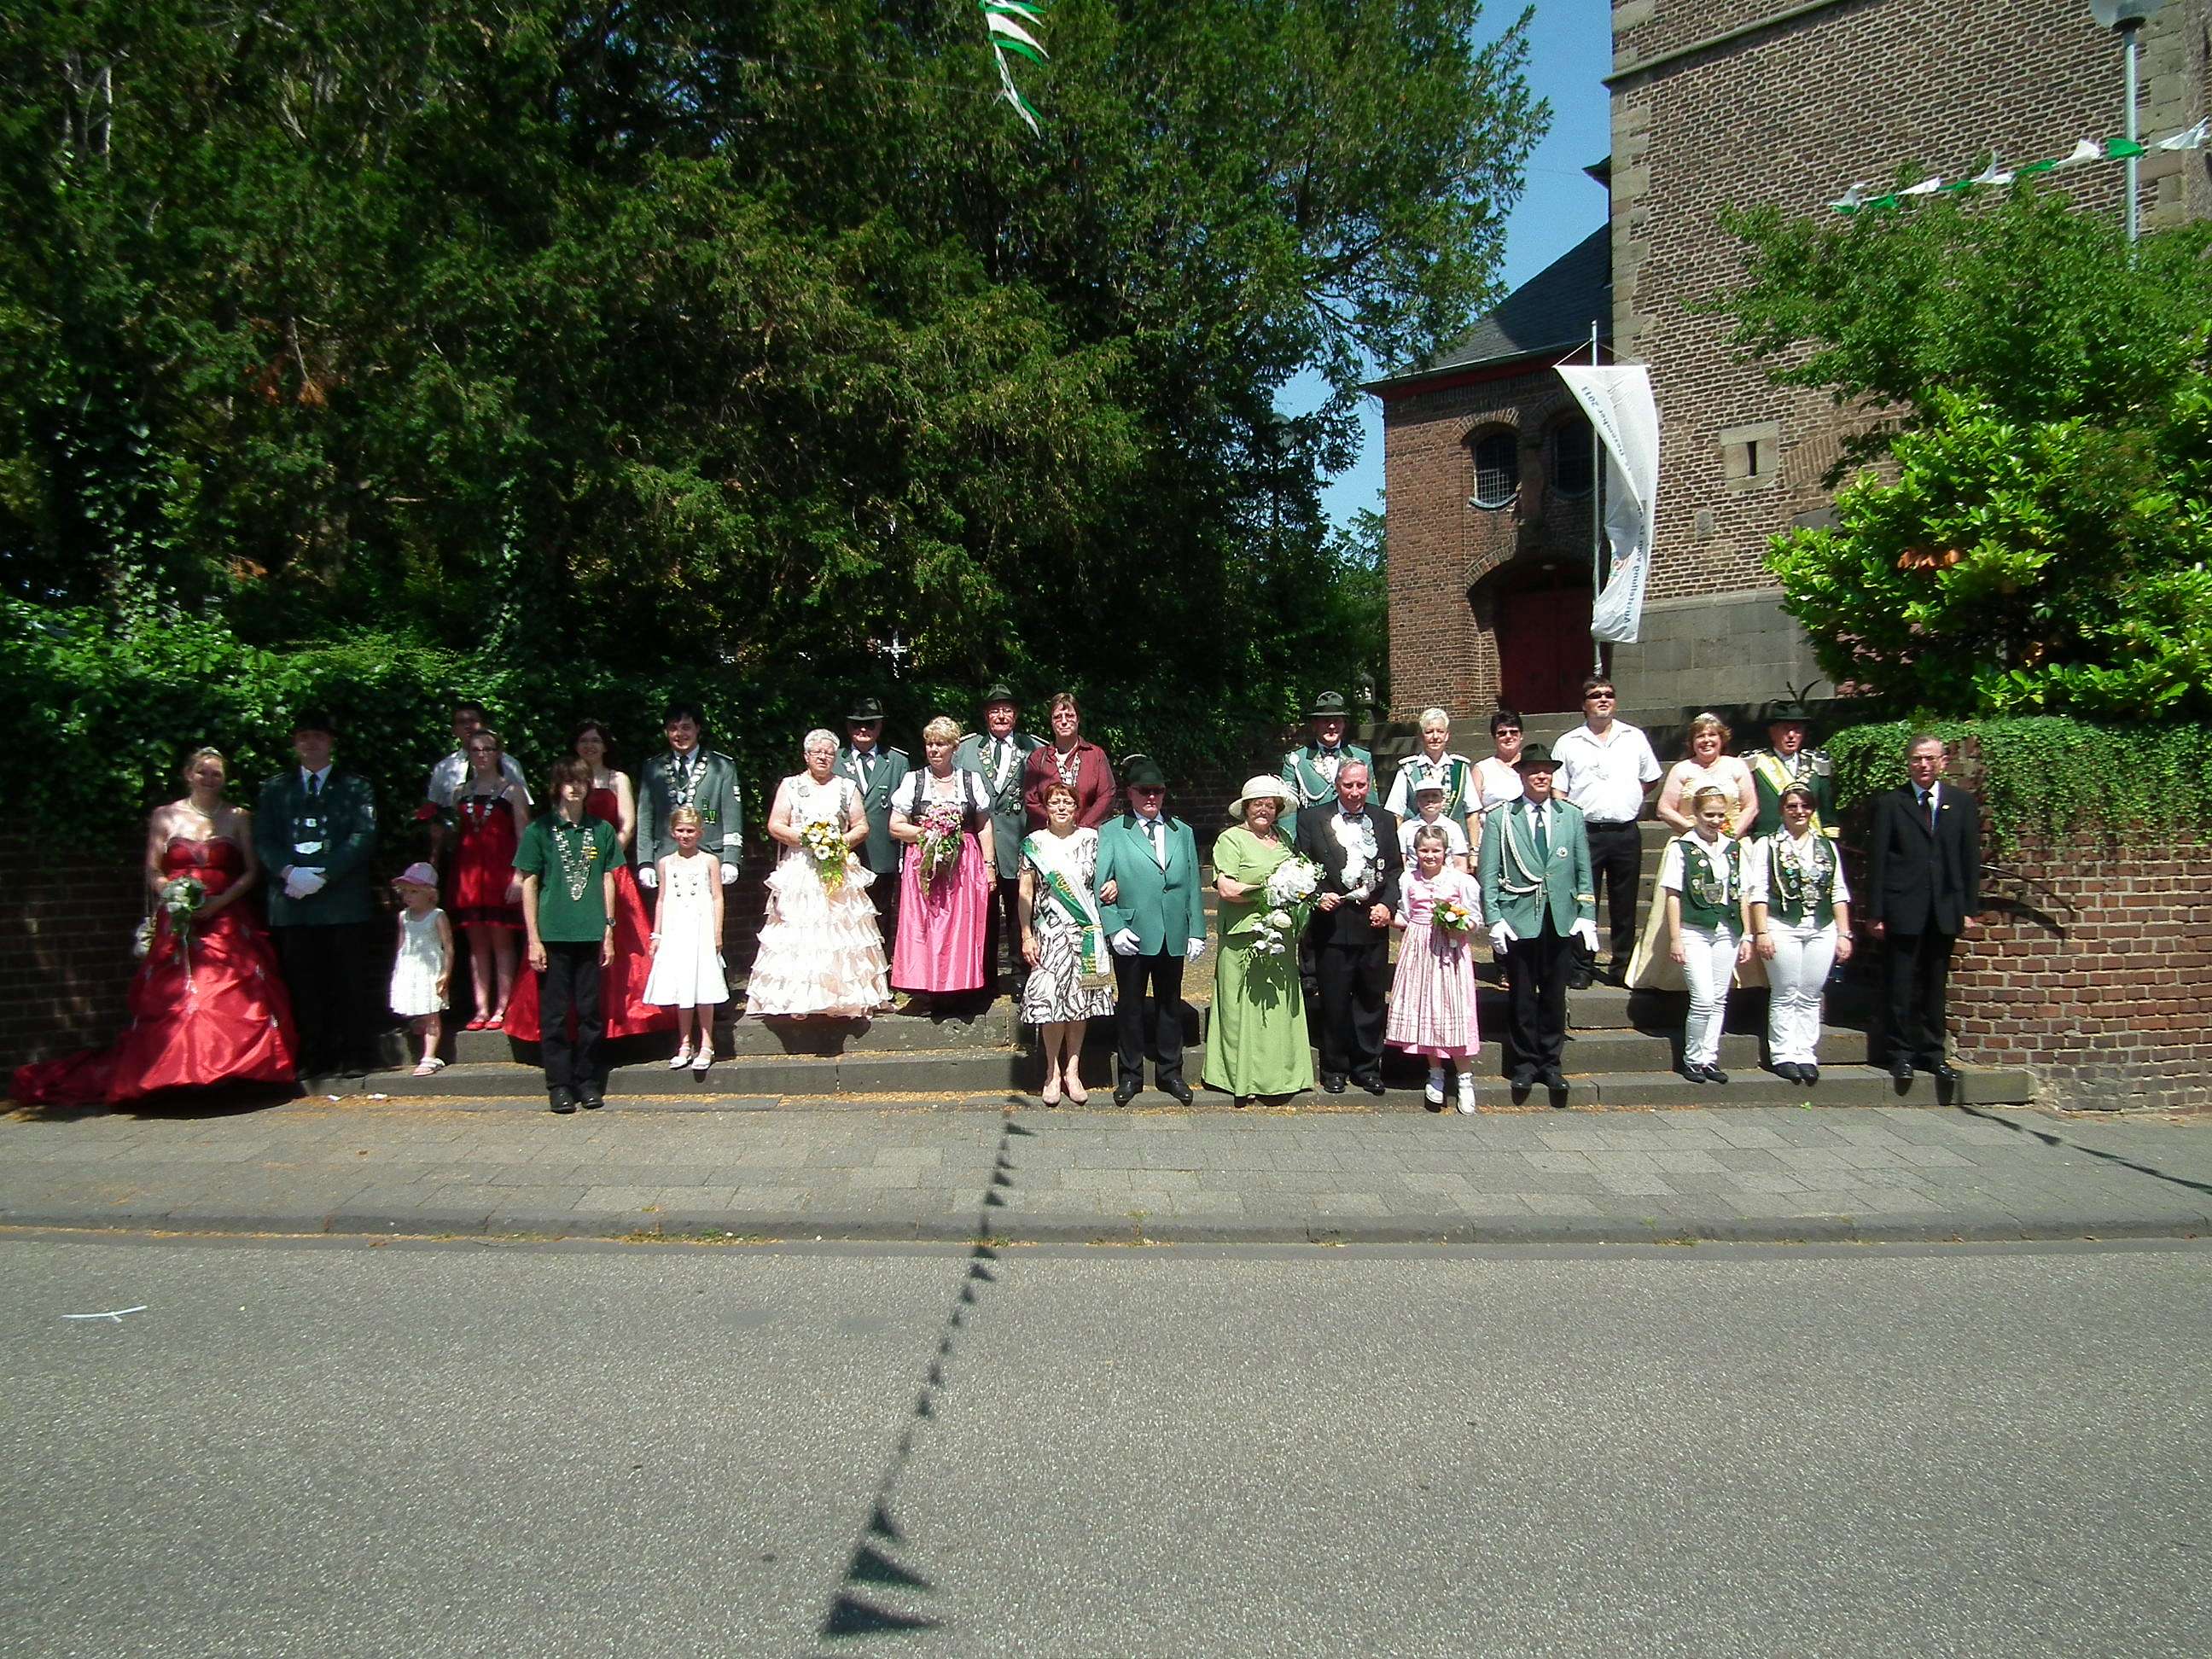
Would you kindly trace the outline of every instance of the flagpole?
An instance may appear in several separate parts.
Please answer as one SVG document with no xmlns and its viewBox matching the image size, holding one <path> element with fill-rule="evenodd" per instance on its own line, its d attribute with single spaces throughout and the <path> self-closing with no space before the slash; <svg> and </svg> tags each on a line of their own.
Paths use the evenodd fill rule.
<svg viewBox="0 0 2212 1659">
<path fill-rule="evenodd" d="M 1602 495 L 1604 475 L 1601 440 L 1595 422 L 1590 422 L 1592 478 L 1591 501 L 1592 595 L 1594 604 L 1605 585 L 1602 566 Z M 1601 677 L 1605 673 L 1601 642 L 1597 638 L 1592 623 L 1593 675 Z M 1590 325 L 1590 362 L 1593 368 L 1599 365 L 1598 323 L 1594 318 Z"/>
</svg>

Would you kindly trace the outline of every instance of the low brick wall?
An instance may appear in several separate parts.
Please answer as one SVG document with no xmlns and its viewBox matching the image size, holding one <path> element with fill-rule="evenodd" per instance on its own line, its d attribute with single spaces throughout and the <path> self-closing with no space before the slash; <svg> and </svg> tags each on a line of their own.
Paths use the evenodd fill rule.
<svg viewBox="0 0 2212 1659">
<path fill-rule="evenodd" d="M 1984 881 L 1989 924 L 1978 939 L 1962 945 L 1954 967 L 1950 1006 L 1960 1056 L 1971 1064 L 2030 1067 L 2043 1103 L 2079 1109 L 2186 1111 L 2212 1110 L 2212 855 L 2179 856 L 2172 845 L 2114 846 L 2082 836 L 2063 845 L 2030 845 Z"/>
<path fill-rule="evenodd" d="M 0 1065 L 7 1067 L 74 1050 L 118 1031 L 125 1022 L 127 986 L 137 964 L 131 950 L 131 933 L 146 914 L 147 896 L 140 878 L 143 842 L 39 857 L 22 836 L 0 837 L 0 857 L 12 873 L 4 900 L 0 900 Z"/>
</svg>

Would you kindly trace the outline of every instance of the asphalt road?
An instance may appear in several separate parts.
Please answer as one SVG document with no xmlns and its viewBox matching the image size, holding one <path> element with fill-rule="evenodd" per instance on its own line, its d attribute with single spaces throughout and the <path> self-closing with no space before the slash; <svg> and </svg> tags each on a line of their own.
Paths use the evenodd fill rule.
<svg viewBox="0 0 2212 1659">
<path fill-rule="evenodd" d="M 1002 1251 L 84 1242 L 0 1243 L 1 1496 L 0 1653 L 49 1655 L 1128 1654 L 2203 1655 L 2212 1649 L 2203 1553 L 2212 1498 L 2212 1248 L 2184 1246 L 1917 1249 Z M 118 1320 L 63 1317 L 145 1304 Z"/>
</svg>

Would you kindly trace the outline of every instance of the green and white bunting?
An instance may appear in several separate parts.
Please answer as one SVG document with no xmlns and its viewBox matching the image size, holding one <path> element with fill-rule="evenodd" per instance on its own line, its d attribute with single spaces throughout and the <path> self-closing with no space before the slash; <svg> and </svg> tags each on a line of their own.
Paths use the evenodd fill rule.
<svg viewBox="0 0 2212 1659">
<path fill-rule="evenodd" d="M 1856 183 L 1829 206 L 1844 214 L 1895 208 L 1906 198 L 1968 191 L 1978 187 L 2002 187 L 2021 179 L 2052 173 L 2091 163 L 2140 157 L 2156 152 L 2174 152 L 2212 148 L 2212 118 L 2160 139 L 2141 143 L 2123 138 L 2081 138 L 2068 155 L 2009 168 L 1994 162 L 1976 176 L 1948 179 L 1935 175 L 1895 191 L 1875 195 L 1867 182 Z"/>
<path fill-rule="evenodd" d="M 1034 133 L 1040 131 L 1037 112 L 1018 89 L 1007 59 L 1010 53 L 1042 66 L 1048 55 L 1036 31 L 1042 28 L 1042 5 L 1024 0 L 980 0 L 1000 81 L 1002 98 L 1013 106 Z"/>
</svg>

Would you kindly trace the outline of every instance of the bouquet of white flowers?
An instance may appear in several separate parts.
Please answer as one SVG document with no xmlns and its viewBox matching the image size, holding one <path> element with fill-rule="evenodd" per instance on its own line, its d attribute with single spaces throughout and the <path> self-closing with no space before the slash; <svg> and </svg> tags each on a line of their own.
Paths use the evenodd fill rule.
<svg viewBox="0 0 2212 1659">
<path fill-rule="evenodd" d="M 170 881 L 162 887 L 159 904 L 170 921 L 172 932 L 180 952 L 188 952 L 191 927 L 205 896 L 205 889 L 201 882 L 191 877 L 179 877 Z"/>
<path fill-rule="evenodd" d="M 829 821 L 815 821 L 805 825 L 801 832 L 802 845 L 814 860 L 815 866 L 825 889 L 831 891 L 840 890 L 845 882 L 848 849 L 839 826 Z"/>
<path fill-rule="evenodd" d="M 1286 954 L 1306 923 L 1324 875 L 1319 866 L 1302 856 L 1292 856 L 1270 873 L 1263 890 L 1267 908 L 1260 916 L 1260 927 L 1253 936 L 1253 949 L 1255 955 L 1277 956 Z"/>
</svg>

